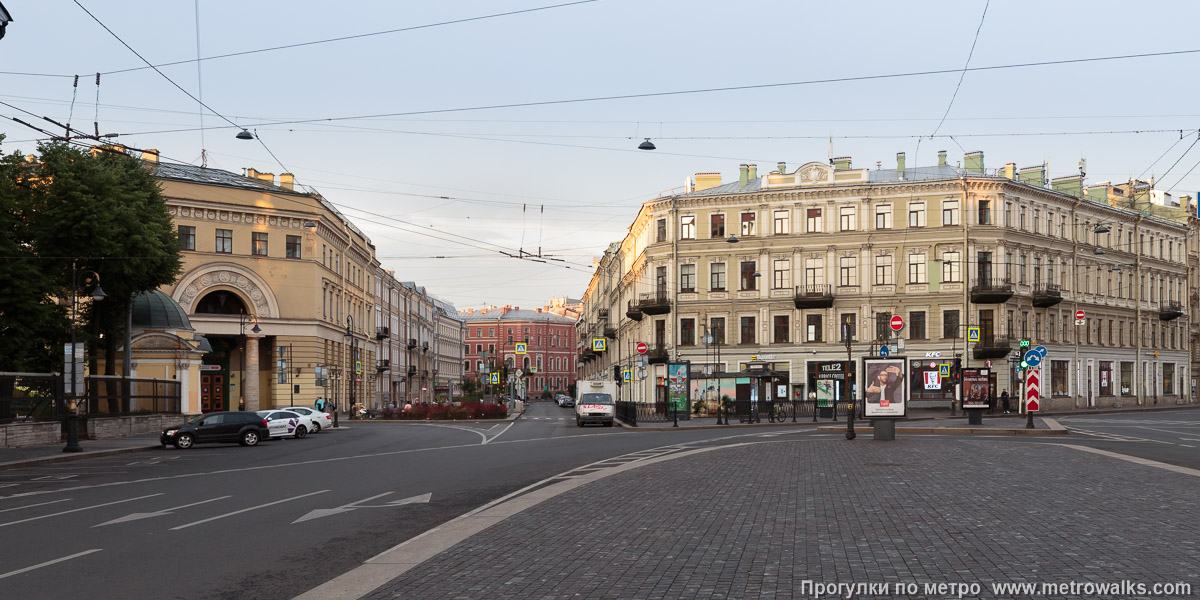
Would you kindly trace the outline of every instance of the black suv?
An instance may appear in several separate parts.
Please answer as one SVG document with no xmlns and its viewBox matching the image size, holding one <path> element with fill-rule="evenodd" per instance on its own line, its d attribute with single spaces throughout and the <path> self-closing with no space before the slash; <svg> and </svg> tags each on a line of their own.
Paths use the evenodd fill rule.
<svg viewBox="0 0 1200 600">
<path fill-rule="evenodd" d="M 185 424 L 164 430 L 159 439 L 164 448 L 169 443 L 180 449 L 189 449 L 196 443 L 219 442 L 237 442 L 244 446 L 255 446 L 262 440 L 269 438 L 269 430 L 265 419 L 254 412 L 224 411 L 204 414 L 194 417 Z"/>
</svg>

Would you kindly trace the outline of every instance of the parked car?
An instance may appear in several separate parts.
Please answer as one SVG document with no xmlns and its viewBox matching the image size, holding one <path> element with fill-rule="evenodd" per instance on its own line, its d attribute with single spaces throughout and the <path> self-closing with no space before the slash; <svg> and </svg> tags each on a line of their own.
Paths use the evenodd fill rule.
<svg viewBox="0 0 1200 600">
<path fill-rule="evenodd" d="M 223 442 L 236 442 L 244 446 L 256 446 L 261 440 L 269 437 L 269 430 L 266 419 L 254 412 L 222 411 L 199 415 L 181 425 L 165 429 L 160 436 L 160 441 L 164 448 L 169 443 L 180 449 L 187 449 L 198 443 Z"/>
<path fill-rule="evenodd" d="M 278 410 L 295 412 L 310 417 L 312 422 L 310 433 L 318 433 L 325 429 L 333 426 L 332 418 L 331 414 L 308 407 L 302 407 L 295 406 L 291 407 L 285 407 Z"/>
<path fill-rule="evenodd" d="M 264 410 L 257 413 L 265 419 L 269 430 L 269 438 L 274 439 L 280 439 L 286 437 L 292 437 L 296 439 L 304 438 L 313 425 L 310 417 L 301 415 L 295 412 L 284 410 Z"/>
</svg>

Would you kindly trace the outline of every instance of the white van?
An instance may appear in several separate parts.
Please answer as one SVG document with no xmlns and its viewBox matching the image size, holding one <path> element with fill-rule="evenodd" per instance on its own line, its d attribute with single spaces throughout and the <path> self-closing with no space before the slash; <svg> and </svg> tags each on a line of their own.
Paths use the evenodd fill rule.
<svg viewBox="0 0 1200 600">
<path fill-rule="evenodd" d="M 576 426 L 582 427 L 589 423 L 599 423 L 609 427 L 613 425 L 615 413 L 615 401 L 617 397 L 617 388 L 614 382 L 601 380 L 582 380 L 577 382 L 577 395 L 575 403 Z"/>
</svg>

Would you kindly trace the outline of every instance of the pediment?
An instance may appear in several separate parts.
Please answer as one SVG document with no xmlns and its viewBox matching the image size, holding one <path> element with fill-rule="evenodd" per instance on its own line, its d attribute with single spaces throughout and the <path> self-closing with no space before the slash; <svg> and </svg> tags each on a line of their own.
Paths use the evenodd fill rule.
<svg viewBox="0 0 1200 600">
<path fill-rule="evenodd" d="M 833 183 L 833 168 L 826 164 L 818 162 L 810 162 L 801 166 L 795 171 L 800 185 L 827 185 Z"/>
</svg>

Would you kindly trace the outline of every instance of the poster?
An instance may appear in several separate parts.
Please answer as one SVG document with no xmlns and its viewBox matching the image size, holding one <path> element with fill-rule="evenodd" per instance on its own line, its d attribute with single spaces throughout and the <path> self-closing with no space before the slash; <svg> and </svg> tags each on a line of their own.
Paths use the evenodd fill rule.
<svg viewBox="0 0 1200 600">
<path fill-rule="evenodd" d="M 686 415 L 688 409 L 687 402 L 690 390 L 688 373 L 689 365 L 685 363 L 670 363 L 668 367 L 668 373 L 667 382 L 668 410 L 682 412 Z"/>
<path fill-rule="evenodd" d="M 864 415 L 868 418 L 901 418 L 906 416 L 906 396 L 908 389 L 905 372 L 905 359 L 865 359 L 864 396 L 865 400 Z"/>
<path fill-rule="evenodd" d="M 962 369 L 962 409 L 980 408 L 985 409 L 989 408 L 989 369 L 966 368 Z"/>
<path fill-rule="evenodd" d="M 935 371 L 923 371 L 922 373 L 924 377 L 924 389 L 929 390 L 941 390 L 941 378 L 939 373 Z"/>
</svg>

